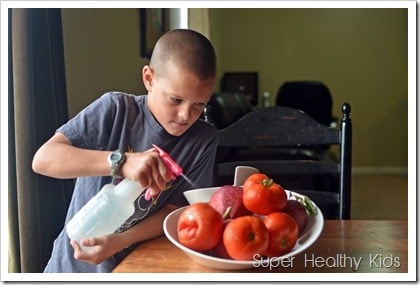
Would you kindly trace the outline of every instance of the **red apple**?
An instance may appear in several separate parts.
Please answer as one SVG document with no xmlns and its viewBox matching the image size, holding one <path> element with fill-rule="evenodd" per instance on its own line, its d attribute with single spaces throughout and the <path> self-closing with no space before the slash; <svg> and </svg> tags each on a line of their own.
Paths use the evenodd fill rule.
<svg viewBox="0 0 420 285">
<path fill-rule="evenodd" d="M 299 230 L 299 234 L 301 234 L 305 228 L 307 223 L 308 218 L 308 214 L 304 205 L 302 205 L 299 201 L 291 199 L 290 198 L 287 202 L 285 209 L 283 211 L 293 217 L 296 221 L 298 225 Z"/>
<path fill-rule="evenodd" d="M 240 186 L 226 185 L 222 186 L 214 192 L 209 201 L 209 204 L 213 207 L 227 219 L 228 218 L 232 219 L 237 217 L 251 214 L 251 212 L 245 208 L 242 198 L 243 192 L 243 188 Z"/>
</svg>

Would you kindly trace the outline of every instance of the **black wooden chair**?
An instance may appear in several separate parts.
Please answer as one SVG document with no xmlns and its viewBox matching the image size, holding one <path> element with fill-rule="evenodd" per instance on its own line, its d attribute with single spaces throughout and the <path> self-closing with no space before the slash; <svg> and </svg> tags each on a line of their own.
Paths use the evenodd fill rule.
<svg viewBox="0 0 420 285">
<path fill-rule="evenodd" d="M 302 111 L 293 108 L 276 106 L 258 109 L 247 114 L 227 128 L 219 130 L 219 137 L 218 156 L 215 167 L 215 172 L 220 185 L 232 182 L 236 166 L 251 166 L 257 168 L 262 172 L 268 175 L 287 189 L 310 197 L 321 209 L 326 219 L 350 219 L 351 209 L 351 164 L 352 142 L 352 125 L 350 117 L 350 106 L 347 102 L 342 105 L 343 114 L 339 129 L 333 129 L 318 122 Z M 305 158 L 305 148 L 311 150 L 317 147 L 325 150 L 324 145 L 334 145 L 339 147 L 339 160 L 317 159 L 309 156 Z M 305 185 L 305 183 L 296 186 L 291 178 L 296 177 L 298 181 L 304 182 L 306 177 L 323 177 L 331 176 L 336 178 L 337 184 L 332 190 L 326 190 L 326 185 L 322 183 Z M 285 150 L 286 155 L 282 156 L 282 151 L 289 148 L 302 150 L 301 156 L 292 156 Z"/>
</svg>

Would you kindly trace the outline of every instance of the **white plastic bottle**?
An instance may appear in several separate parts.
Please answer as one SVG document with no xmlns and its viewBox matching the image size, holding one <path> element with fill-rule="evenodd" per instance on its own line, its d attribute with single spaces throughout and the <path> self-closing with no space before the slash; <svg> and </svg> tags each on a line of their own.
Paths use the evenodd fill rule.
<svg viewBox="0 0 420 285">
<path fill-rule="evenodd" d="M 81 208 L 67 224 L 66 229 L 69 238 L 78 242 L 82 249 L 86 251 L 92 250 L 95 247 L 82 247 L 81 242 L 82 238 L 102 236 L 113 233 L 135 212 L 134 201 L 145 189 L 136 182 L 129 179 L 125 179 L 116 185 L 112 184 L 106 184 L 85 206 Z"/>
</svg>

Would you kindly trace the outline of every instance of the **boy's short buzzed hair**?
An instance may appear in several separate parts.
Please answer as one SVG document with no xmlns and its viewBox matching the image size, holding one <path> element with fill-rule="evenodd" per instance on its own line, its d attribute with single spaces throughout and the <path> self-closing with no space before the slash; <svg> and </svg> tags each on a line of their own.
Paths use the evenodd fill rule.
<svg viewBox="0 0 420 285">
<path fill-rule="evenodd" d="M 201 79 L 211 78 L 216 76 L 216 54 L 213 46 L 209 40 L 203 35 L 195 31 L 187 29 L 175 29 L 164 34 L 156 43 L 151 57 L 150 64 L 151 67 L 157 75 L 164 75 L 166 63 L 170 60 L 182 69 L 191 72 Z"/>
</svg>

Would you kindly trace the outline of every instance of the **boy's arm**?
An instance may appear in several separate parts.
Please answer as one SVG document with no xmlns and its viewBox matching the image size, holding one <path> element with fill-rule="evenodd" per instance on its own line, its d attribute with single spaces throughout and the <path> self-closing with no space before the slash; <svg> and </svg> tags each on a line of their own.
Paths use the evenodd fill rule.
<svg viewBox="0 0 420 285">
<path fill-rule="evenodd" d="M 163 234 L 163 220 L 169 213 L 178 208 L 179 207 L 167 204 L 160 210 L 132 227 L 121 233 L 116 233 L 100 237 L 93 237 L 82 240 L 83 246 L 96 246 L 95 250 L 89 251 L 82 251 L 76 242 L 72 241 L 71 243 L 74 249 L 74 257 L 79 260 L 93 264 L 99 264 L 123 249 L 135 243 L 148 240 L 159 236 Z"/>
<path fill-rule="evenodd" d="M 61 179 L 72 178 L 87 176 L 109 176 L 111 171 L 107 158 L 112 151 L 104 151 L 83 149 L 73 146 L 69 140 L 64 134 L 57 132 L 43 145 L 39 149 L 36 153 L 33 160 L 32 165 L 34 172 L 48 176 Z M 144 152 L 130 153 L 126 153 L 126 159 L 121 168 L 120 173 L 123 177 L 127 177 L 141 184 L 150 188 L 152 195 L 156 194 L 166 186 L 166 182 L 170 181 L 172 176 L 156 151 L 152 148 Z"/>
<path fill-rule="evenodd" d="M 105 176 L 110 174 L 110 168 L 107 162 L 107 158 L 111 151 L 104 151 L 90 150 L 74 147 L 65 135 L 57 131 L 45 144 L 43 144 L 36 153 L 33 160 L 32 165 L 34 172 L 48 176 L 63 179 L 80 177 L 85 176 Z"/>
</svg>

